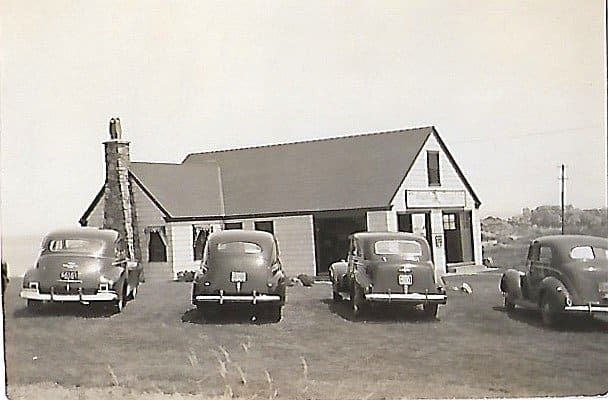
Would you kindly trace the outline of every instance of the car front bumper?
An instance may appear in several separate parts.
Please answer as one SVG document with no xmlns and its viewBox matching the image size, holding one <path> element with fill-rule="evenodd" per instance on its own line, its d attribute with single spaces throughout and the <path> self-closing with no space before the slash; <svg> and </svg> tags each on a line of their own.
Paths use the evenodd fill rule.
<svg viewBox="0 0 608 400">
<path fill-rule="evenodd" d="M 587 304 L 583 305 L 573 305 L 564 307 L 564 311 L 569 312 L 574 312 L 597 313 L 608 313 L 608 305 L 602 305 Z"/>
<path fill-rule="evenodd" d="M 23 288 L 20 293 L 20 297 L 29 300 L 59 302 L 79 302 L 84 303 L 100 301 L 114 301 L 118 299 L 118 293 L 111 291 L 103 292 L 99 292 L 96 294 L 82 294 L 81 292 L 77 294 L 56 294 L 52 292 L 50 293 L 40 293 L 38 289 L 28 288 Z"/>
<path fill-rule="evenodd" d="M 281 295 L 261 294 L 254 291 L 252 294 L 236 295 L 226 295 L 222 290 L 218 294 L 199 294 L 194 297 L 195 302 L 210 302 L 222 304 L 227 303 L 249 303 L 253 304 L 275 302 L 282 302 Z"/>
<path fill-rule="evenodd" d="M 447 304 L 447 294 L 436 294 L 414 293 L 369 293 L 365 295 L 366 301 L 374 302 L 397 303 L 424 304 Z"/>
</svg>

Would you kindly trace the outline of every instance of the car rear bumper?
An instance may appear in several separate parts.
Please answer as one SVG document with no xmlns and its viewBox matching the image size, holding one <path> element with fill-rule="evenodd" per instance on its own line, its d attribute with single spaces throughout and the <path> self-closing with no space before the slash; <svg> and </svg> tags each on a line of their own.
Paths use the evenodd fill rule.
<svg viewBox="0 0 608 400">
<path fill-rule="evenodd" d="M 432 303 L 441 304 L 447 304 L 447 294 L 435 294 L 413 293 L 370 293 L 365 295 L 366 301 L 375 302 L 390 302 L 401 303 L 424 304 Z"/>
<path fill-rule="evenodd" d="M 108 301 L 113 301 L 118 299 L 118 294 L 112 291 L 100 292 L 91 295 L 79 293 L 77 294 L 67 294 L 41 293 L 36 289 L 28 289 L 26 288 L 21 290 L 20 297 L 29 300 L 57 302 L 85 302 Z"/>
<path fill-rule="evenodd" d="M 278 295 L 260 294 L 254 291 L 252 294 L 236 295 L 227 295 L 222 291 L 218 294 L 199 294 L 194 297 L 195 302 L 210 302 L 222 304 L 227 303 L 249 303 L 253 304 L 275 302 L 282 302 L 282 298 Z"/>
<path fill-rule="evenodd" d="M 598 313 L 608 313 L 608 306 L 603 305 L 599 305 L 588 304 L 584 305 L 578 305 L 566 306 L 564 307 L 564 311 L 569 312 L 575 312 Z"/>
</svg>

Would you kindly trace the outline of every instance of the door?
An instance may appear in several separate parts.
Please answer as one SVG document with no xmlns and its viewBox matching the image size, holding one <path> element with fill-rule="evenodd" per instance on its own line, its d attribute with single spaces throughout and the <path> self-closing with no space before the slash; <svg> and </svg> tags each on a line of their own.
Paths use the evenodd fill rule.
<svg viewBox="0 0 608 400">
<path fill-rule="evenodd" d="M 445 251 L 447 263 L 455 263 L 462 262 L 463 260 L 462 248 L 459 213 L 455 212 L 443 213 L 443 225 L 445 241 Z"/>
<path fill-rule="evenodd" d="M 528 274 L 528 295 L 530 299 L 535 301 L 538 300 L 539 287 L 542 280 L 549 274 L 552 261 L 552 250 L 549 246 L 543 245 L 535 246 L 531 256 L 529 273 Z"/>
</svg>

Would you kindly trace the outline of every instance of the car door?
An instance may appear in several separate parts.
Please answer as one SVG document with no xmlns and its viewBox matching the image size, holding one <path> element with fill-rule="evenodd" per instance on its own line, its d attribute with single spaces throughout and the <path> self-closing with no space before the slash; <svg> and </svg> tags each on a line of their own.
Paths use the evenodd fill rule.
<svg viewBox="0 0 608 400">
<path fill-rule="evenodd" d="M 530 300 L 538 301 L 538 295 L 541 281 L 550 274 L 550 270 L 552 263 L 552 251 L 551 247 L 545 244 L 537 244 L 533 250 L 532 257 L 530 261 L 530 268 L 528 282 L 528 287 L 529 291 L 528 293 Z"/>
</svg>

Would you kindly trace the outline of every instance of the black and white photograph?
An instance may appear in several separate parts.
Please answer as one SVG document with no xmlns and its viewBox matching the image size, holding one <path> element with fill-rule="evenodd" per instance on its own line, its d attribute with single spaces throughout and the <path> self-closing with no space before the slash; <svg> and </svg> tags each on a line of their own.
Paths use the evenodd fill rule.
<svg viewBox="0 0 608 400">
<path fill-rule="evenodd" d="M 5 0 L 0 3 L 0 253 L 2 261 L 2 394 L 11 399 L 193 399 L 293 399 L 516 398 L 608 395 L 608 185 L 606 1 L 594 0 L 379 0 L 246 1 L 142 0 Z"/>
</svg>

